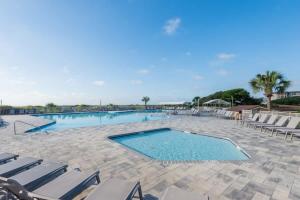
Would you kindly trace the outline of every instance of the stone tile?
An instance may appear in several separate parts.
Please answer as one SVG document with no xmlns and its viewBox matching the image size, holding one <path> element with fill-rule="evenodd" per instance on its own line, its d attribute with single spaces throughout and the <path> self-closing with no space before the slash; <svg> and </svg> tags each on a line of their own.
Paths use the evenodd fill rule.
<svg viewBox="0 0 300 200">
<path fill-rule="evenodd" d="M 256 194 L 255 192 L 254 198 L 253 196 L 252 200 L 269 200 L 270 198 L 271 197 L 264 194 L 258 192 Z"/>
<path fill-rule="evenodd" d="M 265 199 L 269 198 L 276 199 L 300 199 L 299 191 L 300 179 L 300 139 L 296 137 L 293 142 L 285 142 L 282 136 L 277 136 L 270 137 L 266 134 L 256 130 L 239 126 L 235 122 L 211 117 L 196 117 L 178 116 L 169 120 L 124 124 L 77 128 L 43 134 L 13 135 L 12 127 L 0 128 L 0 152 L 10 152 L 26 156 L 40 157 L 46 160 L 61 161 L 69 164 L 70 168 L 79 167 L 84 171 L 101 169 L 101 179 L 106 180 L 113 177 L 117 177 L 133 181 L 140 180 L 145 194 L 157 196 L 164 190 L 171 185 L 187 190 L 209 195 L 213 199 Z M 251 155 L 251 159 L 247 161 L 206 161 L 187 163 L 175 163 L 154 161 L 143 156 L 107 139 L 108 135 L 121 134 L 158 128 L 167 127 L 194 132 L 198 134 L 205 133 L 212 136 L 225 137 L 230 138 Z M 37 124 L 44 124 L 48 122 L 29 116 L 21 116 L 22 120 Z"/>
</svg>

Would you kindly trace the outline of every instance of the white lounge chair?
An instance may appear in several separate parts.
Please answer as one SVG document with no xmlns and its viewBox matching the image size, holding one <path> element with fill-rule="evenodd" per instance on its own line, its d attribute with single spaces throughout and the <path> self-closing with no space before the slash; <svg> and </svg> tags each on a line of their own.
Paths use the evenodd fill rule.
<svg viewBox="0 0 300 200">
<path fill-rule="evenodd" d="M 262 128 L 266 125 L 274 125 L 279 116 L 277 115 L 271 115 L 271 116 L 266 123 L 259 123 L 261 122 L 255 123 L 250 124 L 253 126 L 254 126 L 255 129 L 259 127 L 259 129 L 260 127 L 262 132 Z"/>
<path fill-rule="evenodd" d="M 297 129 L 298 126 L 300 122 L 300 117 L 291 117 L 291 118 L 287 126 L 285 127 L 274 128 L 274 131 L 276 131 L 276 133 L 285 133 L 285 141 L 286 139 L 288 134 L 291 133 L 291 140 L 293 136 L 292 134 L 300 133 L 300 129 Z"/>
<path fill-rule="evenodd" d="M 241 121 L 241 124 L 244 125 L 252 122 L 256 122 L 259 118 L 259 113 L 255 113 L 252 117 L 253 118 L 249 118 Z"/>
<path fill-rule="evenodd" d="M 254 122 L 249 122 L 248 121 L 247 126 L 252 127 L 250 126 L 254 126 L 258 124 L 262 124 L 266 123 L 266 122 L 270 116 L 271 115 L 265 114 L 261 114 L 257 123 L 256 121 Z"/>
<path fill-rule="evenodd" d="M 273 134 L 274 128 L 279 128 L 284 126 L 290 118 L 289 116 L 280 116 L 279 120 L 273 125 L 269 124 L 264 124 L 260 125 L 261 128 L 266 131 L 269 130 L 273 131 L 272 132 L 272 136 Z"/>
</svg>

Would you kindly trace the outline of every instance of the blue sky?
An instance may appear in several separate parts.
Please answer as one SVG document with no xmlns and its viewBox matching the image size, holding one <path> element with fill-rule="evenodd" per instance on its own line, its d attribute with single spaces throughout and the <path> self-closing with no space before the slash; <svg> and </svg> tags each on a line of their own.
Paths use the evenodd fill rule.
<svg viewBox="0 0 300 200">
<path fill-rule="evenodd" d="M 102 103 L 127 104 L 141 103 L 140 98 L 146 95 L 151 98 L 151 102 L 191 100 L 196 95 L 204 96 L 216 91 L 240 87 L 250 90 L 247 82 L 258 73 L 268 70 L 278 70 L 294 82 L 290 90 L 300 90 L 300 11 L 300 0 L 226 0 L 164 1 L 160 0 L 72 1 L 45 0 L 41 1 L 0 1 L 0 97 L 4 104 L 19 105 L 43 105 L 48 102 L 59 104 L 98 104 L 100 98 Z"/>
</svg>

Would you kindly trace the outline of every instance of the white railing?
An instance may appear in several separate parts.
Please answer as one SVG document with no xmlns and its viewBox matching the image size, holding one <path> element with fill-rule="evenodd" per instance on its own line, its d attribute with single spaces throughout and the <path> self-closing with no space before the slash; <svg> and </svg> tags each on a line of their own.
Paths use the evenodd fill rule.
<svg viewBox="0 0 300 200">
<path fill-rule="evenodd" d="M 16 128 L 16 123 L 20 123 L 31 126 L 35 128 L 39 127 L 30 123 L 18 120 L 16 120 L 15 122 L 14 120 L 13 131 L 14 129 L 14 134 L 17 135 Z"/>
</svg>

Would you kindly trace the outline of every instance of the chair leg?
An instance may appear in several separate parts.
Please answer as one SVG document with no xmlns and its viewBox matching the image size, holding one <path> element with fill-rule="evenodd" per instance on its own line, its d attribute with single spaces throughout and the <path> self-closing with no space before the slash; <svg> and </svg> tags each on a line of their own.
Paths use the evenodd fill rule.
<svg viewBox="0 0 300 200">
<path fill-rule="evenodd" d="M 96 178 L 97 185 L 98 184 L 101 182 L 99 175 L 97 175 Z"/>
<path fill-rule="evenodd" d="M 284 137 L 285 141 L 287 138 L 288 132 L 285 133 L 285 139 Z"/>
<path fill-rule="evenodd" d="M 143 200 L 143 196 L 142 192 L 141 185 L 139 185 L 138 190 L 140 200 Z"/>
</svg>

